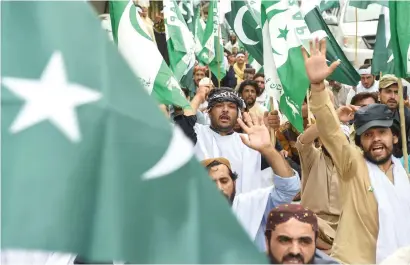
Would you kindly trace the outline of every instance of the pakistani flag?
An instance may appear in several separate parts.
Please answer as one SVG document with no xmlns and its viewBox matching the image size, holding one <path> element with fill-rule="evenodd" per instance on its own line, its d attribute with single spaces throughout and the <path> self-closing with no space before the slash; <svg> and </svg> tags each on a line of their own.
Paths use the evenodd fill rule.
<svg viewBox="0 0 410 265">
<path fill-rule="evenodd" d="M 195 49 L 196 55 L 200 55 L 199 54 L 202 50 L 202 41 L 204 33 L 205 27 L 206 26 L 201 17 L 201 10 L 200 6 L 194 9 L 194 31 Z"/>
<path fill-rule="evenodd" d="M 194 0 L 181 0 L 179 3 L 178 8 L 179 6 L 179 10 L 185 21 L 188 28 L 193 35 L 194 33 L 195 28 L 194 21 Z"/>
<path fill-rule="evenodd" d="M 166 35 L 168 51 L 170 62 L 170 66 L 174 74 L 178 81 L 181 81 L 183 77 L 189 74 L 188 80 L 193 80 L 193 69 L 195 62 L 195 42 L 193 34 L 189 30 L 175 0 L 164 0 L 164 11 Z M 185 86 L 189 86 L 187 83 Z"/>
<path fill-rule="evenodd" d="M 218 33 L 220 25 L 219 18 L 219 12 L 218 1 L 210 1 L 209 3 L 208 16 L 206 26 L 204 30 L 201 42 L 202 50 L 197 54 L 199 62 L 204 65 L 207 65 L 216 78 L 220 80 L 224 77 L 226 73 L 223 60 L 224 54 L 224 50 L 222 45 L 222 41 Z"/>
<path fill-rule="evenodd" d="M 193 146 L 178 126 L 172 127 L 158 108 L 156 101 L 150 97 L 100 27 L 100 22 L 89 5 L 83 2 L 34 1 L 20 2 L 1 2 L 3 23 L 9 25 L 2 28 L 1 87 L 2 200 L 1 237 L 2 249 L 17 249 L 40 250 L 78 254 L 92 263 L 122 261 L 132 264 L 166 263 L 179 264 L 200 264 L 239 263 L 258 264 L 266 262 L 264 255 L 260 254 L 238 223 L 225 199 L 193 155 Z"/>
<path fill-rule="evenodd" d="M 133 3 L 133 0 L 127 1 L 115 0 L 110 2 L 110 12 L 113 36 L 115 41 L 118 45 L 118 48 L 137 76 L 144 85 L 145 89 L 159 101 L 167 105 L 176 105 L 185 108 L 190 108 L 189 103 L 186 99 L 182 91 L 178 82 L 164 60 L 157 47 L 146 32 L 146 26 L 139 14 L 138 9 Z"/>
<path fill-rule="evenodd" d="M 388 7 L 389 0 L 353 0 L 349 2 L 349 5 L 358 8 L 363 9 L 367 9 L 370 4 L 380 4 L 380 5 Z M 393 0 L 391 1 L 395 1 L 397 0 Z"/>
<path fill-rule="evenodd" d="M 320 4 L 319 8 L 321 12 L 329 10 L 333 8 L 339 8 L 340 6 L 340 0 L 323 0 L 319 2 L 321 3 Z"/>
<path fill-rule="evenodd" d="M 374 75 L 379 75 L 380 73 L 385 74 L 394 74 L 394 67 L 393 52 L 390 47 L 390 41 L 391 37 L 390 30 L 390 24 L 389 7 L 382 7 L 381 13 L 379 18 L 376 37 L 376 41 L 374 49 L 372 64 L 371 70 Z"/>
<path fill-rule="evenodd" d="M 320 2 L 312 0 L 303 0 L 302 3 L 301 9 L 304 15 L 304 18 L 307 26 L 312 35 L 312 39 L 317 37 L 320 39 L 327 37 L 327 50 L 326 57 L 329 65 L 335 61 L 340 60 L 340 64 L 334 72 L 330 75 L 329 79 L 337 81 L 343 84 L 352 86 L 356 86 L 360 80 L 360 76 L 349 61 L 342 50 L 330 31 L 321 14 L 318 7 Z M 306 30 L 301 28 L 298 30 Z"/>
<path fill-rule="evenodd" d="M 263 70 L 262 64 L 261 66 L 253 57 L 251 57 L 253 56 L 249 54 L 248 57 L 248 65 L 249 63 L 251 67 L 255 69 L 256 73 L 262 72 Z"/>
<path fill-rule="evenodd" d="M 398 77 L 410 77 L 410 17 L 409 13 L 410 7 L 410 1 L 389 1 L 390 19 L 391 40 L 390 42 L 391 46 L 394 56 L 394 74 Z"/>
<path fill-rule="evenodd" d="M 231 1 L 231 11 L 225 15 L 226 19 L 240 41 L 248 52 L 259 65 L 263 65 L 263 52 L 262 35 L 262 31 L 260 26 L 257 22 L 252 14 L 252 9 L 251 9 L 247 0 L 228 0 Z"/>
<path fill-rule="evenodd" d="M 275 1 L 263 0 L 261 8 L 261 18 L 263 37 L 264 68 L 266 83 L 265 87 L 270 95 L 279 102 L 279 108 L 293 126 L 299 131 L 303 132 L 303 123 L 301 107 L 309 86 L 309 82 L 306 73 L 301 47 L 301 39 L 307 39 L 310 34 L 305 25 L 303 17 L 299 9 L 297 1 L 287 1 L 289 0 Z"/>
</svg>

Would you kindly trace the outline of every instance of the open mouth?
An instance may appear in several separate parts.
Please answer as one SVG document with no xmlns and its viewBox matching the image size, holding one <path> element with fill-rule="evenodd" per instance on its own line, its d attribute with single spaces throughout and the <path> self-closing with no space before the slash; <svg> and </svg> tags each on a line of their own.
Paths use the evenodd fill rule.
<svg viewBox="0 0 410 265">
<path fill-rule="evenodd" d="M 372 153 L 376 155 L 380 155 L 383 154 L 384 150 L 385 150 L 384 146 L 380 145 L 378 145 L 371 148 Z"/>
<path fill-rule="evenodd" d="M 219 118 L 220 121 L 225 122 L 229 122 L 230 121 L 230 117 L 225 115 L 221 115 Z"/>
</svg>

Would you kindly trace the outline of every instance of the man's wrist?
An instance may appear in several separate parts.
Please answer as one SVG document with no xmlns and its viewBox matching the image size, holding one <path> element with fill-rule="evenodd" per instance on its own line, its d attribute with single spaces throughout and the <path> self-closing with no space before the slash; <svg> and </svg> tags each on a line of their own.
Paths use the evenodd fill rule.
<svg viewBox="0 0 410 265">
<path fill-rule="evenodd" d="M 319 83 L 312 83 L 311 86 L 311 91 L 314 92 L 320 92 L 324 90 L 325 90 L 325 86 L 323 81 Z"/>
<path fill-rule="evenodd" d="M 268 146 L 264 147 L 258 152 L 262 153 L 260 154 L 265 157 L 275 153 L 279 154 L 276 150 L 274 146 L 271 144 Z"/>
</svg>

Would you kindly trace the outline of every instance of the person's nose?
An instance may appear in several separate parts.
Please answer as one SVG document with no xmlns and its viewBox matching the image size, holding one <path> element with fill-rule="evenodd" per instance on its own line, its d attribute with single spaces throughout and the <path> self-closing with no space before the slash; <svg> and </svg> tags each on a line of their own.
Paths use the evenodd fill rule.
<svg viewBox="0 0 410 265">
<path fill-rule="evenodd" d="M 300 254 L 300 247 L 298 242 L 296 241 L 297 242 L 293 242 L 290 247 L 289 252 L 291 254 L 296 255 Z"/>
</svg>

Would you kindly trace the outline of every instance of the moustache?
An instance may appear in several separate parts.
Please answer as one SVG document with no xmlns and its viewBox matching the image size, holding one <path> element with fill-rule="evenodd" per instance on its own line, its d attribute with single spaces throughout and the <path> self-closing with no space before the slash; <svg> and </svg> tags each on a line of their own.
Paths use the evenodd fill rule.
<svg viewBox="0 0 410 265">
<path fill-rule="evenodd" d="M 226 119 L 230 120 L 231 119 L 229 115 L 225 115 L 223 114 L 219 116 L 219 119 Z"/>
<path fill-rule="evenodd" d="M 391 99 L 386 102 L 390 103 L 397 103 L 397 101 L 392 99 Z"/>
<path fill-rule="evenodd" d="M 296 259 L 302 263 L 304 263 L 304 260 L 302 255 L 300 254 L 295 254 L 297 255 L 291 254 L 289 254 L 285 256 L 282 261 L 284 264 L 287 260 Z"/>
</svg>

